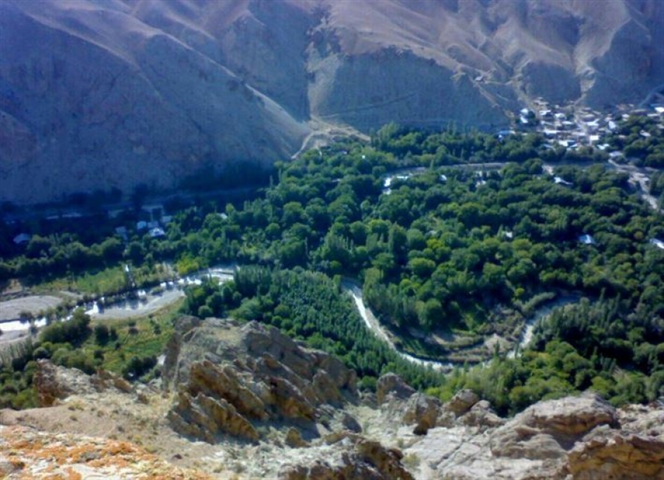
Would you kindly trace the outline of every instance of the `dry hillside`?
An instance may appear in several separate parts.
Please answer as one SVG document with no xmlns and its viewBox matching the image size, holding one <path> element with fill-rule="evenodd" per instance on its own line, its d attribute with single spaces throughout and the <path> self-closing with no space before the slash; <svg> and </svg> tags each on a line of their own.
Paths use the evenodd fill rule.
<svg viewBox="0 0 664 480">
<path fill-rule="evenodd" d="M 656 0 L 111 0 L 1 0 L 0 5 L 0 201 L 34 202 L 61 198 L 63 194 L 116 187 L 128 193 L 141 182 L 151 187 L 174 187 L 189 175 L 217 170 L 234 162 L 268 163 L 295 153 L 306 139 L 337 124 L 366 132 L 390 121 L 416 125 L 441 126 L 449 122 L 491 128 L 506 124 L 506 114 L 538 95 L 555 102 L 576 101 L 596 106 L 638 101 L 664 78 L 664 3 Z"/>
</svg>

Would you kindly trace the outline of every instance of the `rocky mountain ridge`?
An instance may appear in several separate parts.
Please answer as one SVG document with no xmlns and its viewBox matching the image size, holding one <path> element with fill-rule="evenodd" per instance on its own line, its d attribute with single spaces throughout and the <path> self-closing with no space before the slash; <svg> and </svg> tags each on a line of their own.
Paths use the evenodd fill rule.
<svg viewBox="0 0 664 480">
<path fill-rule="evenodd" d="M 539 96 L 551 102 L 576 102 L 597 107 L 641 100 L 651 89 L 664 83 L 664 6 L 657 0 L 590 0 L 561 2 L 554 0 L 456 0 L 411 2 L 402 0 L 114 0 L 102 3 L 89 0 L 5 0 L 0 3 L 0 201 L 29 203 L 58 200 L 71 193 L 117 188 L 128 194 L 139 185 L 160 189 L 176 188 L 188 177 L 208 178 L 238 171 L 237 165 L 267 165 L 338 133 L 367 132 L 389 122 L 441 128 L 451 123 L 495 129 L 509 122 L 508 114 Z"/>
<path fill-rule="evenodd" d="M 0 471 L 8 478 L 36 478 L 46 470 L 75 478 L 95 478 L 112 475 L 116 478 L 161 478 L 172 463 L 172 478 L 387 479 L 643 479 L 664 478 L 664 410 L 661 405 L 635 406 L 617 410 L 593 394 L 539 402 L 511 419 L 498 418 L 488 403 L 465 389 L 446 404 L 414 390 L 393 373 L 380 377 L 375 395 L 356 392 L 354 375 L 335 358 L 300 345 L 274 329 L 253 322 L 243 325 L 227 320 L 199 320 L 188 317 L 178 321 L 177 332 L 167 349 L 161 384 L 131 384 L 107 371 L 91 376 L 41 360 L 35 382 L 43 408 L 23 411 L 0 410 Z"/>
</svg>

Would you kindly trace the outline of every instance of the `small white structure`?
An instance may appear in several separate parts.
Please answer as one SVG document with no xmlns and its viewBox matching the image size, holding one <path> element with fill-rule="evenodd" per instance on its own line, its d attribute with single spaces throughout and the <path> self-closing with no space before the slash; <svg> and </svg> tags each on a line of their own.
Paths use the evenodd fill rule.
<svg viewBox="0 0 664 480">
<path fill-rule="evenodd" d="M 20 233 L 20 234 L 16 236 L 13 238 L 13 242 L 17 245 L 24 244 L 29 242 L 32 236 L 26 233 Z"/>
<path fill-rule="evenodd" d="M 150 237 L 155 238 L 161 237 L 165 236 L 165 231 L 161 228 L 159 227 L 155 227 L 151 229 L 149 233 Z"/>
<path fill-rule="evenodd" d="M 567 186 L 571 186 L 574 184 L 571 182 L 569 182 L 558 176 L 554 177 L 554 183 L 563 185 Z"/>
<path fill-rule="evenodd" d="M 664 241 L 660 240 L 656 238 L 654 238 L 650 240 L 650 243 L 654 245 L 660 249 L 664 250 Z"/>
<path fill-rule="evenodd" d="M 578 240 L 582 243 L 588 245 L 592 245 L 597 244 L 592 236 L 588 234 L 585 234 L 580 236 Z"/>
</svg>

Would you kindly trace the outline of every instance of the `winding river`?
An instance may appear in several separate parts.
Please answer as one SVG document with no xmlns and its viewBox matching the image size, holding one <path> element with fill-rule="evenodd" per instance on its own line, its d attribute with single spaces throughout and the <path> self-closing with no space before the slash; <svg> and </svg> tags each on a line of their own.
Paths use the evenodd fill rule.
<svg viewBox="0 0 664 480">
<path fill-rule="evenodd" d="M 365 325 L 380 339 L 387 343 L 391 349 L 395 351 L 400 357 L 412 363 L 445 372 L 449 371 L 453 368 L 454 364 L 422 359 L 408 354 L 399 350 L 369 308 L 368 309 L 363 300 L 361 287 L 356 283 L 350 280 L 343 280 L 342 287 L 352 298 L 360 315 L 364 321 Z"/>
<path fill-rule="evenodd" d="M 200 284 L 203 278 L 208 277 L 216 278 L 221 282 L 232 280 L 237 265 L 224 265 L 217 267 L 203 270 L 182 278 L 175 282 L 167 282 L 160 285 L 160 293 L 149 293 L 142 289 L 135 290 L 133 299 L 121 301 L 106 305 L 95 302 L 85 305 L 86 313 L 96 320 L 127 319 L 142 317 L 156 312 L 176 302 L 185 296 L 184 289 L 187 285 Z M 444 362 L 422 359 L 399 350 L 390 336 L 364 302 L 361 286 L 355 281 L 346 278 L 342 283 L 342 288 L 352 299 L 367 328 L 383 341 L 403 359 L 415 364 L 443 372 L 450 372 L 456 363 Z M 578 297 L 566 296 L 540 307 L 526 323 L 519 345 L 507 354 L 511 359 L 531 341 L 535 326 L 550 314 L 556 308 L 578 301 Z M 0 323 L 5 335 L 0 336 L 0 341 L 8 342 L 26 337 L 31 324 L 17 321 Z M 46 325 L 46 319 L 39 319 L 32 323 L 37 327 Z"/>
<path fill-rule="evenodd" d="M 208 277 L 216 278 L 221 282 L 231 280 L 236 265 L 225 265 L 203 270 L 182 278 L 175 282 L 165 282 L 160 285 L 160 293 L 151 293 L 143 289 L 137 289 L 129 292 L 133 298 L 129 299 L 124 299 L 106 304 L 102 298 L 101 302 L 96 301 L 84 305 L 85 311 L 92 318 L 98 320 L 125 319 L 137 318 L 152 314 L 176 302 L 185 296 L 184 289 L 187 285 L 200 284 L 203 278 Z M 0 322 L 0 329 L 3 333 L 0 337 L 0 343 L 9 343 L 25 338 L 28 334 L 31 327 L 41 328 L 47 324 L 46 318 L 38 318 L 31 323 L 15 320 Z M 70 313 L 64 320 L 72 318 Z"/>
</svg>

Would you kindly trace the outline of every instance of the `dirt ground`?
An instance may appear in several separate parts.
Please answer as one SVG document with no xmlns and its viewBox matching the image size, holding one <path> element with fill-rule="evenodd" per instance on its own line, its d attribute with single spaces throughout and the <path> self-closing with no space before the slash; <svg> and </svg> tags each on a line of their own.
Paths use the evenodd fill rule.
<svg viewBox="0 0 664 480">
<path fill-rule="evenodd" d="M 30 296 L 22 297 L 0 302 L 0 322 L 5 321 L 18 320 L 20 312 L 25 311 L 35 314 L 42 310 L 55 307 L 61 303 L 62 299 L 54 296 L 40 295 L 32 295 Z"/>
</svg>

